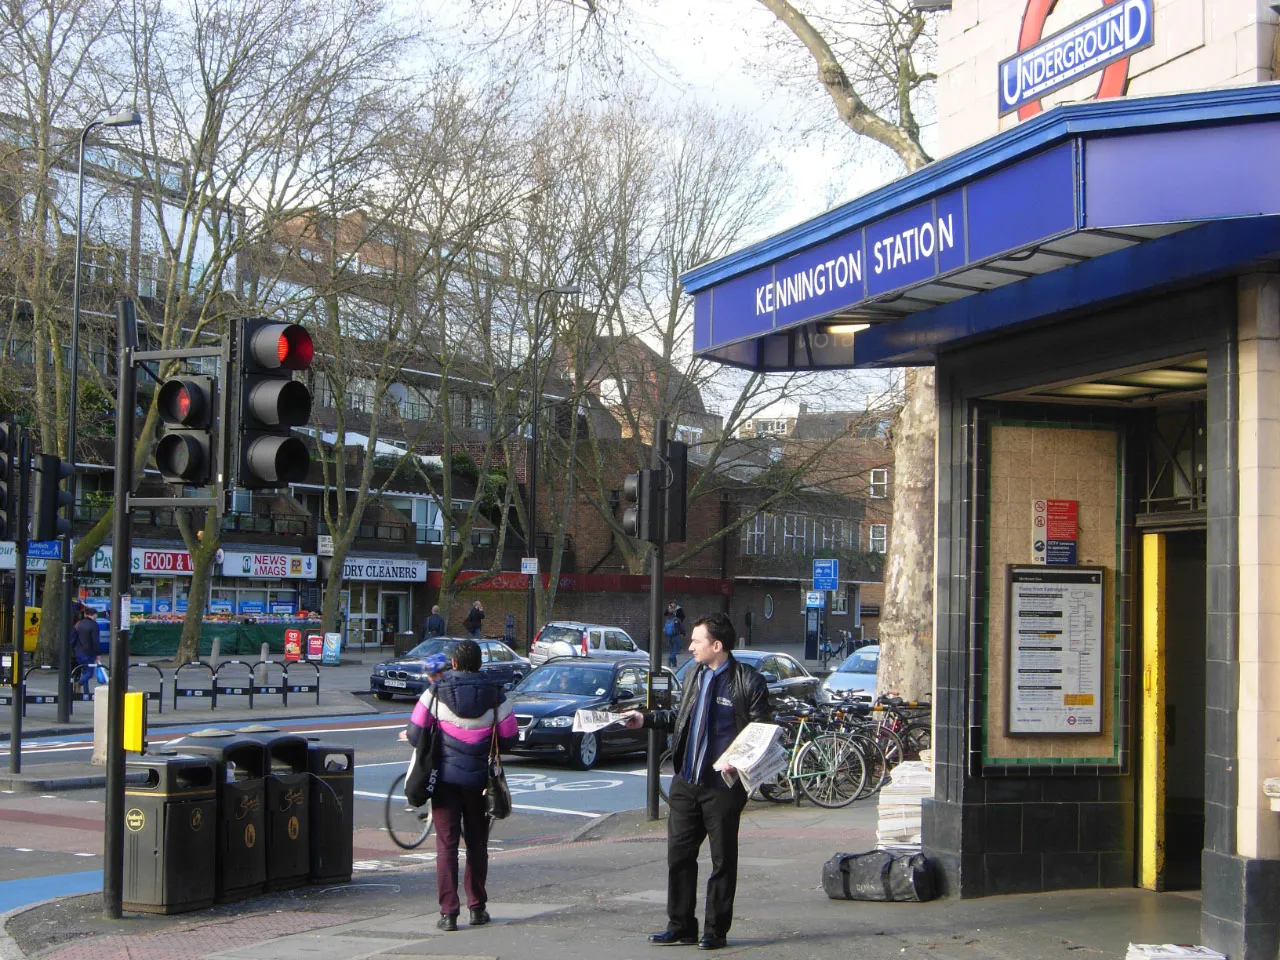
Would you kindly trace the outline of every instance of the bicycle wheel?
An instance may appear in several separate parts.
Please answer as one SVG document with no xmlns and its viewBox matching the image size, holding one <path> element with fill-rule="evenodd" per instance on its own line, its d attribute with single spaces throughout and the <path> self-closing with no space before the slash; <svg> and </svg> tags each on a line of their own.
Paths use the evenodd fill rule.
<svg viewBox="0 0 1280 960">
<path fill-rule="evenodd" d="M 866 774 L 865 766 L 860 752 L 845 738 L 832 734 L 823 734 L 804 746 L 796 760 L 797 778 L 805 795 L 816 804 L 825 808 L 837 808 L 846 806 L 854 801 L 862 789 Z"/>
<path fill-rule="evenodd" d="M 858 800 L 865 799 L 877 793 L 888 779 L 888 765 L 879 744 L 865 734 L 856 733 L 849 736 L 851 742 L 861 755 L 865 770 L 864 783 L 857 797 Z"/>
<path fill-rule="evenodd" d="M 387 794 L 384 805 L 384 817 L 387 830 L 393 842 L 399 847 L 406 850 L 413 850 L 420 846 L 430 834 L 432 827 L 432 817 L 430 804 L 419 809 L 408 803 L 404 795 L 405 773 L 401 773 L 393 783 Z"/>
<path fill-rule="evenodd" d="M 904 757 L 909 760 L 919 760 L 921 751 L 931 748 L 931 725 L 924 722 L 911 722 L 901 734 L 904 750 Z"/>
</svg>

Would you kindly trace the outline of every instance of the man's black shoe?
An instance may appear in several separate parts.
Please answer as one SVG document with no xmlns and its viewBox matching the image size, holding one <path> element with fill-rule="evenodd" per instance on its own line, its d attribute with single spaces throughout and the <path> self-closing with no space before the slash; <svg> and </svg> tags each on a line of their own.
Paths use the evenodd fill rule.
<svg viewBox="0 0 1280 960">
<path fill-rule="evenodd" d="M 697 934 L 683 934 L 670 930 L 664 930 L 664 931 L 650 935 L 649 942 L 658 945 L 692 945 L 698 942 Z"/>
<path fill-rule="evenodd" d="M 698 948 L 701 950 L 715 950 L 723 948 L 727 946 L 727 938 L 722 936 L 703 935 L 698 942 Z"/>
<path fill-rule="evenodd" d="M 485 908 L 471 908 L 469 916 L 469 925 L 474 926 L 488 924 L 491 920 L 490 916 Z"/>
<path fill-rule="evenodd" d="M 457 916 L 452 914 L 442 914 L 437 923 L 437 927 L 443 931 L 450 932 L 455 932 L 458 930 L 457 921 Z"/>
</svg>

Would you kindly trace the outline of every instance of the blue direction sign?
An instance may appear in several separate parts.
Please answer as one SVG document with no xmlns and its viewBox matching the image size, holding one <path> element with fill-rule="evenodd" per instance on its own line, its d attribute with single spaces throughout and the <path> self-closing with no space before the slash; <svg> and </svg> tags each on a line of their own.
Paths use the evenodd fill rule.
<svg viewBox="0 0 1280 960">
<path fill-rule="evenodd" d="M 814 559 L 812 572 L 813 590 L 818 591 L 839 591 L 839 559 Z"/>
<path fill-rule="evenodd" d="M 58 540 L 48 540 L 44 541 L 30 540 L 27 546 L 27 554 L 30 559 L 60 560 L 62 555 L 62 542 Z"/>
</svg>

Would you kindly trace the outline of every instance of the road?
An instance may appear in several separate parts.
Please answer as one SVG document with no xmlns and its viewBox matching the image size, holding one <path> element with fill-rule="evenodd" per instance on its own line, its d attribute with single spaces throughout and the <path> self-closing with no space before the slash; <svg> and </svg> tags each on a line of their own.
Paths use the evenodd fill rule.
<svg viewBox="0 0 1280 960">
<path fill-rule="evenodd" d="M 88 789 L 45 795 L 0 791 L 0 913 L 53 896 L 101 889 L 103 814 L 103 790 Z M 512 757 L 504 761 L 516 811 L 510 819 L 494 824 L 492 845 L 505 848 L 559 842 L 602 813 L 644 807 L 646 780 L 643 756 L 604 761 L 586 773 Z M 278 730 L 351 746 L 355 749 L 355 852 L 357 872 L 434 859 L 432 843 L 408 855 L 391 844 L 382 825 L 385 793 L 407 763 L 408 746 L 396 738 L 409 716 L 406 710 L 371 716 L 283 721 L 273 724 Z M 23 772 L 36 773 L 41 765 L 87 761 L 91 752 L 91 736 L 23 739 Z M 187 724 L 151 728 L 148 738 L 149 749 L 181 749 L 182 738 L 197 729 L 243 727 L 243 721 L 232 724 Z M 0 744 L 0 764 L 7 763 L 8 744 Z"/>
</svg>

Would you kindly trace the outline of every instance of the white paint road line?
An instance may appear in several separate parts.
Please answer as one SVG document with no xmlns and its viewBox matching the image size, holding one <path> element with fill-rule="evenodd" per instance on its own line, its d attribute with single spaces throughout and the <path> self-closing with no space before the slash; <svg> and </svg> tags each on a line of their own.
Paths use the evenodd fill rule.
<svg viewBox="0 0 1280 960">
<path fill-rule="evenodd" d="M 513 804 L 513 809 L 576 816 L 594 819 L 605 814 L 599 812 L 588 812 L 550 807 L 519 804 Z M 386 799 L 386 794 L 368 791 L 361 791 L 357 790 L 352 793 L 358 797 L 381 801 Z"/>
</svg>

